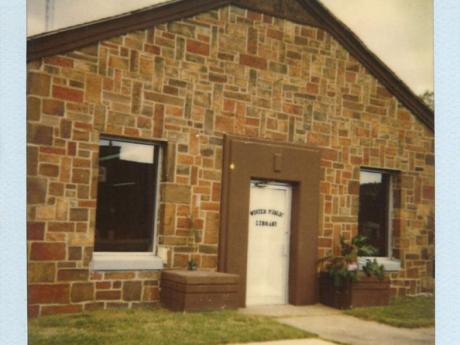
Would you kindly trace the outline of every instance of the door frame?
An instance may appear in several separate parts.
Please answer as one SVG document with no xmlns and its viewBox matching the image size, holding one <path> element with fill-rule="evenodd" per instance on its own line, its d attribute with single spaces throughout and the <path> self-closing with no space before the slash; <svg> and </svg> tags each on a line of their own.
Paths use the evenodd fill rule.
<svg viewBox="0 0 460 345">
<path fill-rule="evenodd" d="M 296 305 L 315 304 L 317 300 L 316 268 L 317 262 L 317 245 L 319 210 L 320 150 L 311 146 L 249 139 L 233 136 L 225 136 L 222 175 L 221 213 L 218 256 L 218 268 L 220 272 L 236 273 L 240 276 L 239 291 L 239 306 L 246 307 L 246 283 L 248 244 L 249 206 L 250 180 L 257 179 L 284 182 L 292 185 L 291 223 L 289 270 L 289 303 Z"/>
</svg>

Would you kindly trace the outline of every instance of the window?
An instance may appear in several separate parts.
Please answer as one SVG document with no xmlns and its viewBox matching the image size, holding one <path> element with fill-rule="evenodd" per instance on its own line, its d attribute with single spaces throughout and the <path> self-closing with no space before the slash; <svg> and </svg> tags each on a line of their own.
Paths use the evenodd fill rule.
<svg viewBox="0 0 460 345">
<path fill-rule="evenodd" d="M 377 250 L 376 259 L 378 263 L 383 265 L 386 271 L 399 271 L 401 268 L 400 260 L 393 258 L 392 243 L 392 210 L 393 200 L 392 173 L 380 170 L 363 168 L 360 172 L 359 214 L 358 219 L 358 230 L 359 234 L 366 236 L 368 243 L 374 246 Z M 359 257 L 358 262 L 361 267 L 367 263 L 368 257 Z"/>
<path fill-rule="evenodd" d="M 101 137 L 99 144 L 99 167 L 96 221 L 95 252 L 154 252 L 154 236 L 156 205 L 156 198 L 158 187 L 158 172 L 160 152 L 160 146 L 154 143 L 106 137 Z"/>
<path fill-rule="evenodd" d="M 391 251 L 390 215 L 391 211 L 390 207 L 391 199 L 390 185 L 391 183 L 390 174 L 380 171 L 364 170 L 360 170 L 360 180 L 358 233 L 367 237 L 367 242 L 375 247 L 378 251 L 377 256 L 384 257 L 391 257 Z"/>
</svg>

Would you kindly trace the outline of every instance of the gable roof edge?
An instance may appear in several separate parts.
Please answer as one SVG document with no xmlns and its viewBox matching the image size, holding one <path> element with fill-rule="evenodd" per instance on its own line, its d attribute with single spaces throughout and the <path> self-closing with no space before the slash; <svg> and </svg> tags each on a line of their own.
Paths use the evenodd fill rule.
<svg viewBox="0 0 460 345">
<path fill-rule="evenodd" d="M 144 29 L 155 25 L 180 19 L 227 5 L 231 3 L 231 0 L 196 0 L 190 1 L 176 0 L 156 4 L 149 7 L 94 21 L 50 32 L 40 34 L 29 37 L 27 41 L 27 62 L 47 56 L 58 54 L 80 48 L 108 38 L 124 34 L 128 32 Z"/>
</svg>

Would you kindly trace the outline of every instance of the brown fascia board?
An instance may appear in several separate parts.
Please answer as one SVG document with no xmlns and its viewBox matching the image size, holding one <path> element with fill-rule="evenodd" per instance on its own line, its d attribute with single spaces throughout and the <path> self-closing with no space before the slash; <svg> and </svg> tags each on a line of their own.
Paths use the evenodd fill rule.
<svg viewBox="0 0 460 345">
<path fill-rule="evenodd" d="M 27 42 L 27 62 L 46 56 L 54 55 L 83 47 L 105 39 L 154 26 L 158 24 L 176 20 L 191 16 L 230 4 L 229 0 L 177 0 L 158 4 L 150 7 L 116 16 L 67 28 L 30 37 Z"/>
<path fill-rule="evenodd" d="M 36 35 L 29 38 L 27 44 L 27 62 L 44 57 L 57 54 L 83 47 L 99 41 L 129 32 L 144 29 L 158 24 L 177 20 L 227 5 L 232 4 L 241 7 L 246 7 L 242 1 L 230 0 L 176 0 L 162 3 L 136 11 L 48 33 Z M 309 12 L 320 27 L 325 29 L 376 77 L 379 81 L 429 128 L 434 132 L 434 114 L 431 109 L 375 55 L 360 40 L 353 32 L 317 0 L 296 0 Z M 254 6 L 250 6 L 250 10 L 257 10 Z"/>
</svg>

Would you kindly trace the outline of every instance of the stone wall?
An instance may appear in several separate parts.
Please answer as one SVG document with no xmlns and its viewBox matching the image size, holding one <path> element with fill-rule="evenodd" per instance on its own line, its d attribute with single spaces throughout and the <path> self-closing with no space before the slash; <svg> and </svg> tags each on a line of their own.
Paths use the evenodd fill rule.
<svg viewBox="0 0 460 345">
<path fill-rule="evenodd" d="M 168 141 L 162 177 L 159 217 L 159 243 L 170 248 L 169 267 L 184 267 L 190 258 L 194 257 L 201 269 L 216 269 L 221 184 L 222 138 L 225 133 L 284 142 L 307 143 L 322 148 L 321 208 L 318 255 L 322 256 L 337 244 L 340 233 L 349 238 L 357 232 L 359 170 L 361 166 L 399 170 L 395 185 L 394 252 L 402 259 L 403 271 L 391 274 L 394 294 L 413 294 L 433 288 L 432 267 L 434 252 L 434 135 L 325 31 L 234 7 L 223 7 L 188 19 L 117 37 L 62 55 L 46 57 L 28 64 L 28 182 L 28 222 L 29 296 L 30 316 L 111 307 L 132 307 L 158 301 L 159 272 L 90 272 L 89 265 L 93 252 L 98 168 L 98 140 L 101 133 Z M 191 235 L 190 228 L 196 229 L 199 239 L 195 242 Z"/>
</svg>

